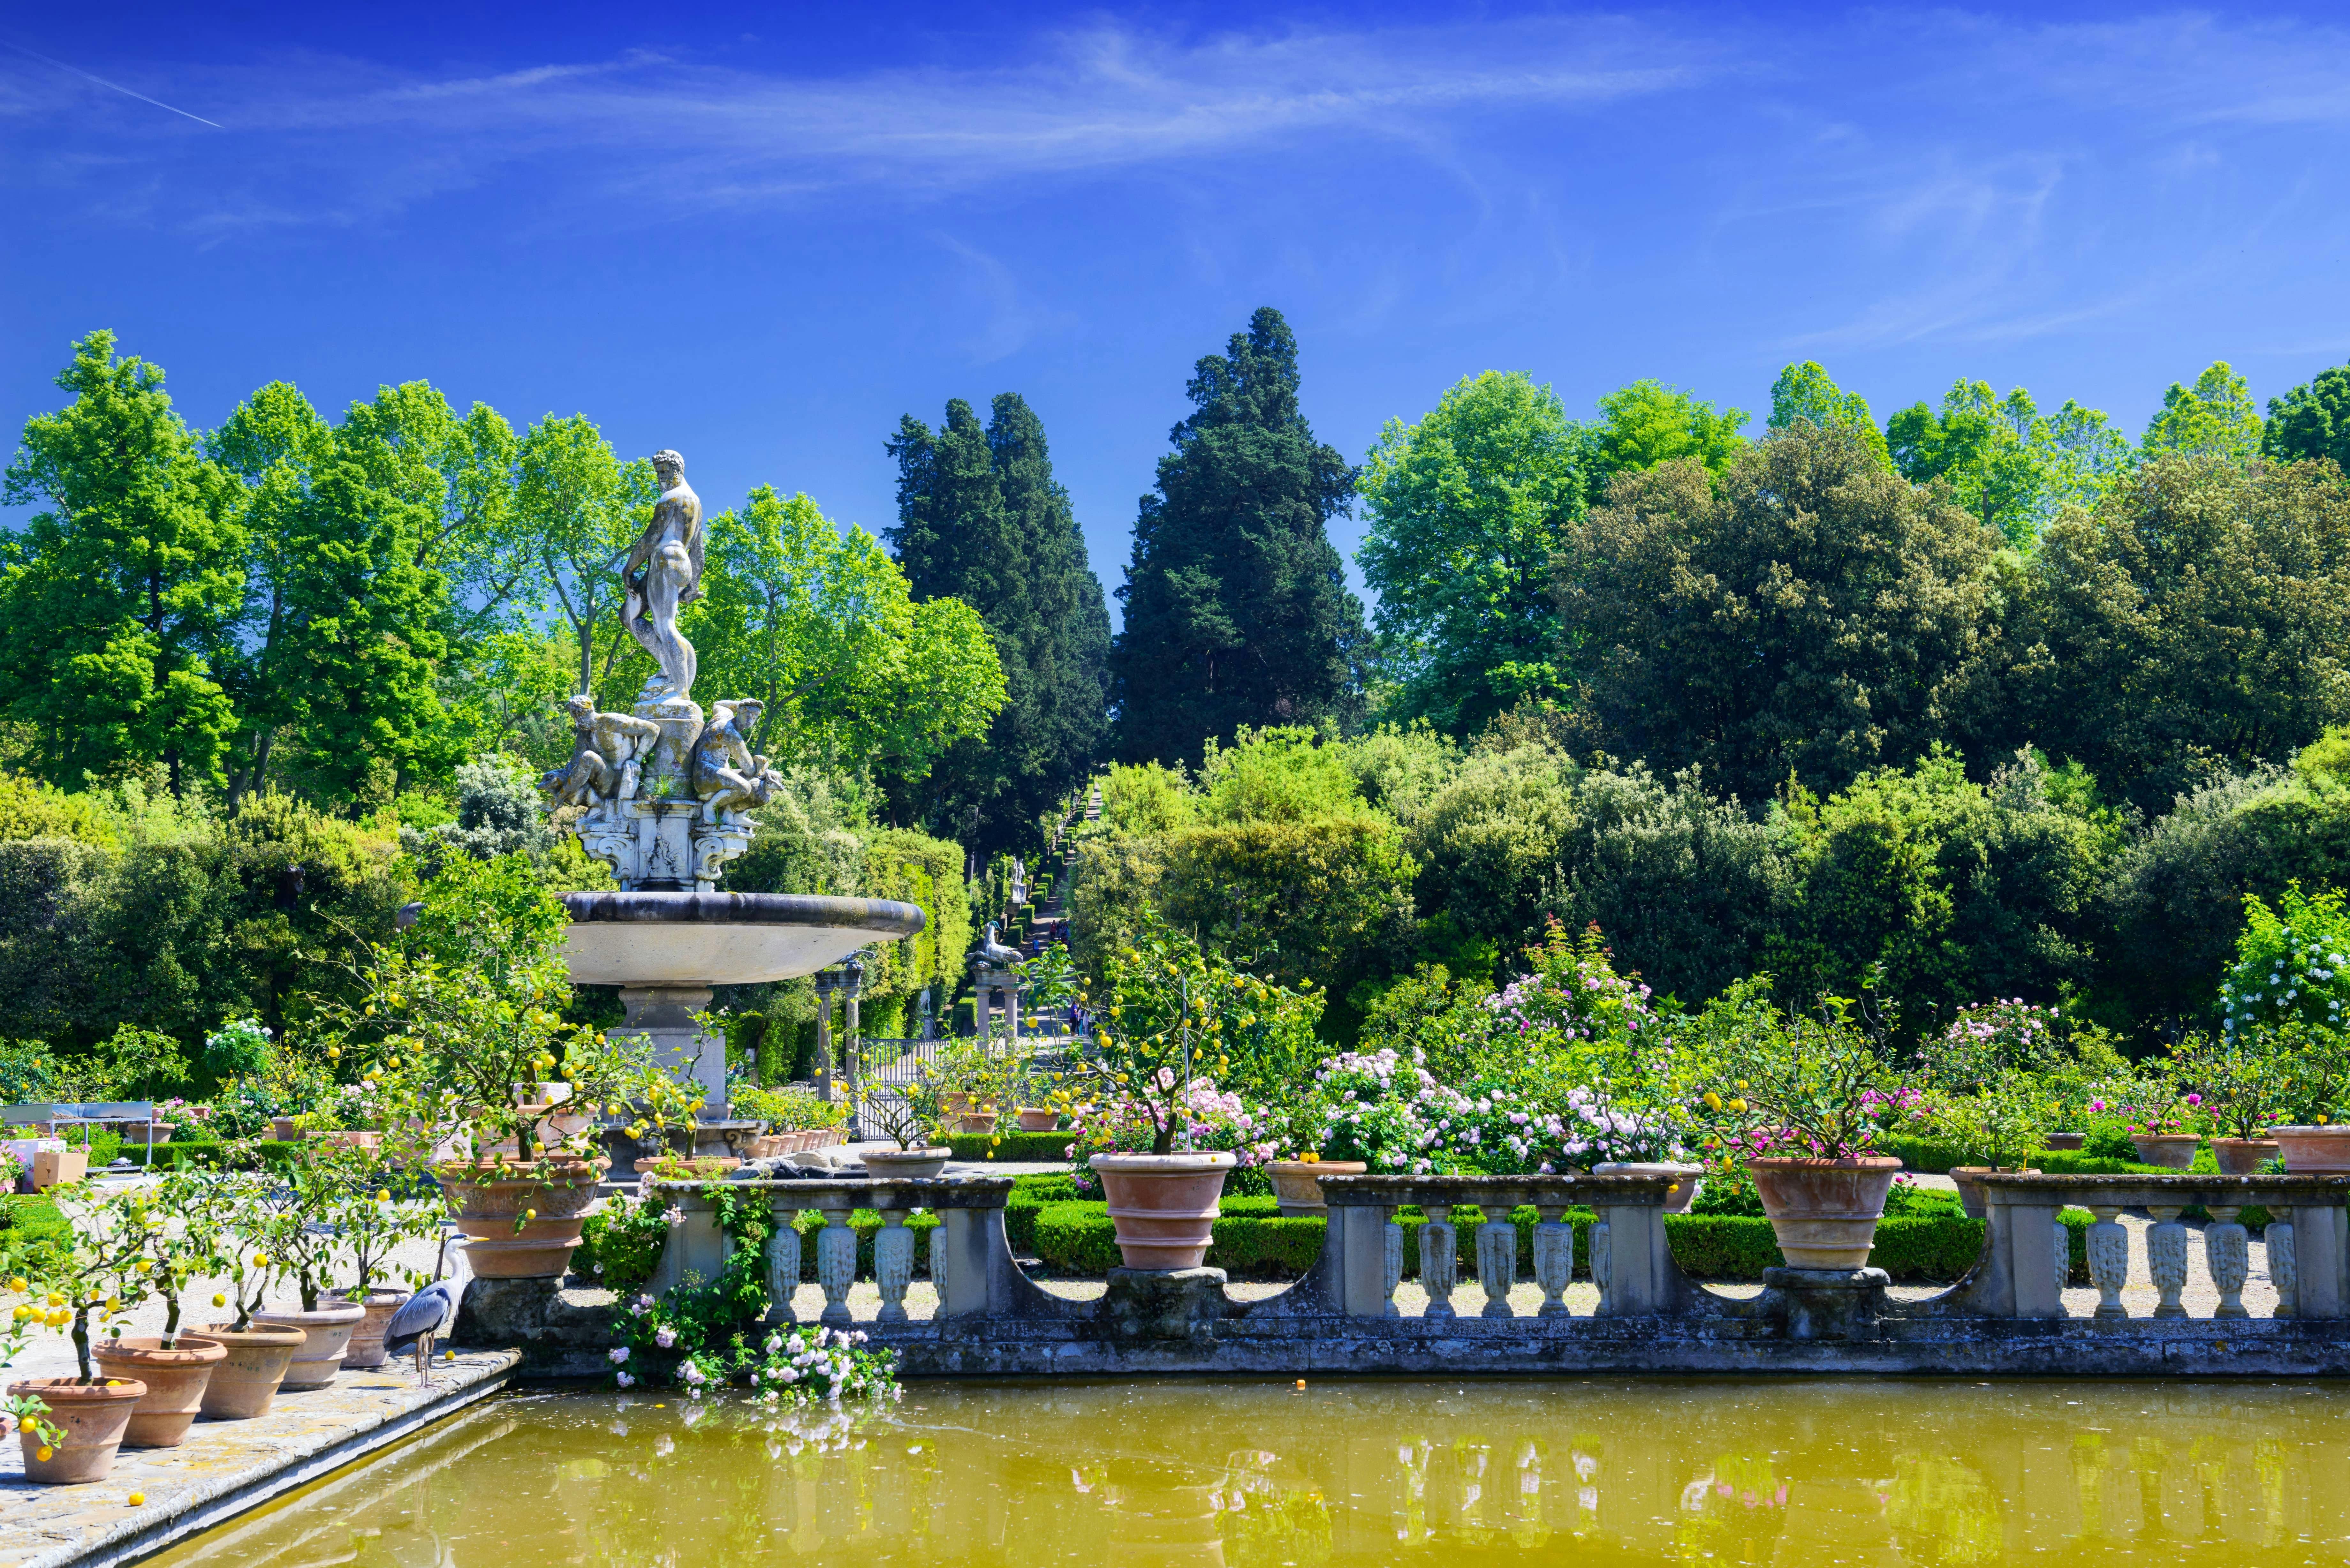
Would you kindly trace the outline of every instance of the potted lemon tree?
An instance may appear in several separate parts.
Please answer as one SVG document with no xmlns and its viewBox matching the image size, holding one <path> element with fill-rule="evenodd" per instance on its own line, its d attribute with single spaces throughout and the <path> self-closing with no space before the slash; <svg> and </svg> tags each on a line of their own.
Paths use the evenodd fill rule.
<svg viewBox="0 0 2350 1568">
<path fill-rule="evenodd" d="M 103 1202 L 78 1203 L 68 1198 L 69 1240 L 39 1288 L 26 1281 L 41 1325 L 69 1334 L 76 1355 L 78 1376 L 16 1381 L 5 1390 L 14 1412 L 35 1419 L 19 1427 L 27 1479 L 42 1485 L 100 1480 L 109 1472 L 134 1409 L 148 1390 L 141 1380 L 104 1376 L 93 1360 L 92 1327 L 103 1331 L 144 1299 L 144 1235 Z M 41 1413 L 30 1410 L 36 1401 L 46 1408 Z"/>
<path fill-rule="evenodd" d="M 214 1369 L 228 1355 L 224 1345 L 182 1334 L 182 1297 L 193 1279 L 218 1270 L 213 1238 L 189 1218 L 202 1210 L 198 1193 L 205 1178 L 191 1173 L 172 1173 L 152 1188 L 133 1188 L 118 1194 L 115 1221 L 140 1247 L 135 1269 L 151 1299 L 161 1300 L 166 1313 L 161 1334 L 149 1336 L 124 1335 L 120 1324 L 91 1351 L 94 1361 L 111 1377 L 140 1380 L 146 1387 L 129 1421 L 121 1442 L 131 1448 L 177 1447 L 195 1417 Z"/>
</svg>

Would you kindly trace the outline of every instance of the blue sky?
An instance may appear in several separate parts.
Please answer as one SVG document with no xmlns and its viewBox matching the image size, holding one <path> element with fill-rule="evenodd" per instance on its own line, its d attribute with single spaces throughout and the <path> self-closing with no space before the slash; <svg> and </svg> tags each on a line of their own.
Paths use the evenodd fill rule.
<svg viewBox="0 0 2350 1568">
<path fill-rule="evenodd" d="M 162 366 L 187 417 L 210 426 L 256 384 L 287 378 L 331 411 L 384 382 L 422 378 L 516 420 L 584 410 L 629 455 L 674 445 L 713 510 L 763 481 L 813 494 L 832 516 L 879 529 L 894 518 L 885 438 L 906 410 L 936 423 L 946 398 L 1019 390 L 1040 410 L 1106 586 L 1113 587 L 1191 366 L 1265 303 L 1284 310 L 1302 339 L 1306 408 L 1320 435 L 1357 459 L 1389 417 L 1416 417 L 1462 375 L 1516 368 L 1554 384 L 1572 411 L 1644 374 L 1759 413 L 1781 364 L 1814 358 L 1883 414 L 1970 376 L 2106 410 L 2135 435 L 2169 382 L 2227 358 L 2265 399 L 2350 356 L 2350 37 L 2338 11 L 2000 8 L 1162 7 L 1068 11 L 979 5 L 652 8 L 639 4 L 525 7 L 105 5 L 0 18 L 1 423 L 51 405 L 71 337 L 101 325 Z"/>
</svg>

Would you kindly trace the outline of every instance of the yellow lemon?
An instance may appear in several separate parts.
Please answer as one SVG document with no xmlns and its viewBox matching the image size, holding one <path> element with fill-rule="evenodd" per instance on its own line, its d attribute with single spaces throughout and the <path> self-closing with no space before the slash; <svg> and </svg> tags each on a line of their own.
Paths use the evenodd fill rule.
<svg viewBox="0 0 2350 1568">
<path fill-rule="evenodd" d="M 1704 1103 L 1711 1108 L 1718 1110 L 1721 1108 L 1723 1103 L 1717 1092 L 1708 1091 L 1703 1097 Z"/>
<path fill-rule="evenodd" d="M 36 1459 L 45 1463 L 54 1456 L 54 1449 L 47 1445 L 43 1445 L 36 1451 Z"/>
<path fill-rule="evenodd" d="M 535 1220 L 536 1217 L 536 1212 L 535 1209 L 526 1209 L 524 1213 L 524 1217 L 526 1221 Z"/>
<path fill-rule="evenodd" d="M 257 1251 L 253 1254 L 251 1262 L 254 1267 L 265 1267 L 269 1261 L 266 1252 Z"/>
<path fill-rule="evenodd" d="M 341 1053 L 338 1046 L 328 1046 L 327 1054 L 330 1060 L 338 1060 Z"/>
<path fill-rule="evenodd" d="M 380 1189 L 376 1195 L 376 1200 L 380 1203 L 388 1203 L 391 1201 L 391 1196 L 388 1189 Z"/>
<path fill-rule="evenodd" d="M 29 1282 L 22 1276 L 15 1276 L 8 1281 L 7 1287 L 12 1293 L 22 1293 L 29 1289 Z"/>
<path fill-rule="evenodd" d="M 143 1491 L 133 1491 L 129 1494 L 126 1500 L 128 1505 L 134 1507 L 142 1506 L 146 1501 Z"/>
<path fill-rule="evenodd" d="M 1743 1113 L 1747 1108 L 1747 1102 L 1742 1098 L 1737 1098 L 1730 1102 L 1730 1107 L 1733 1112 Z"/>
<path fill-rule="evenodd" d="M 227 1299 L 224 1293 L 216 1293 L 212 1299 L 212 1304 L 216 1308 L 225 1306 Z"/>
</svg>

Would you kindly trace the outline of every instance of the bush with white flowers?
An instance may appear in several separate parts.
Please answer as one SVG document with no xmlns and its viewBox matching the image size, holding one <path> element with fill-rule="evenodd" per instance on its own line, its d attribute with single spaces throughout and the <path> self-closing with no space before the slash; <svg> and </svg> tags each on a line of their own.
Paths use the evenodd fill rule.
<svg viewBox="0 0 2350 1568">
<path fill-rule="evenodd" d="M 2328 889 L 2308 897 L 2296 881 L 2289 885 L 2273 910 L 2258 896 L 2246 897 L 2246 923 L 2238 939 L 2238 959 L 2220 991 L 2224 1029 L 2230 1037 L 2252 1026 L 2296 1023 L 2339 1033 L 2350 1023 L 2350 917 L 2341 889 Z"/>
</svg>

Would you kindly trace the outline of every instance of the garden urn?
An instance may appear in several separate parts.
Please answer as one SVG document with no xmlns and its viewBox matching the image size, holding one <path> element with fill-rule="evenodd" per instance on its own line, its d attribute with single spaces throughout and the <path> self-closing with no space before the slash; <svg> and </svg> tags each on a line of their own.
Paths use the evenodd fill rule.
<svg viewBox="0 0 2350 1568">
<path fill-rule="evenodd" d="M 36 1484 L 65 1484 L 99 1480 L 109 1473 L 129 1423 L 147 1387 L 140 1380 L 102 1377 L 93 1385 L 81 1385 L 72 1378 L 39 1379 L 12 1384 L 6 1390 L 11 1397 L 37 1397 L 50 1407 L 47 1421 L 64 1434 L 56 1443 L 45 1443 L 30 1424 L 19 1424 L 26 1478 Z"/>
<path fill-rule="evenodd" d="M 257 1324 L 243 1332 L 228 1324 L 208 1325 L 198 1334 L 181 1335 L 182 1344 L 210 1343 L 222 1346 L 227 1354 L 215 1365 L 202 1398 L 199 1411 L 207 1419 L 242 1419 L 257 1417 L 268 1412 L 294 1355 L 307 1344 L 307 1334 L 303 1329 Z"/>
<path fill-rule="evenodd" d="M 1204 1151 L 1164 1155 L 1108 1153 L 1092 1156 L 1088 1164 L 1101 1182 L 1125 1267 L 1140 1270 L 1178 1270 L 1201 1267 L 1211 1241 L 1224 1181 L 1236 1158 L 1230 1151 Z"/>
<path fill-rule="evenodd" d="M 160 1337 L 125 1337 L 92 1345 L 92 1361 L 107 1377 L 140 1382 L 146 1390 L 130 1415 L 120 1442 L 131 1448 L 170 1448 L 181 1443 L 198 1413 L 214 1368 L 226 1357 L 224 1347 L 182 1335 L 174 1348 L 165 1349 Z"/>
<path fill-rule="evenodd" d="M 938 1177 L 951 1156 L 951 1149 L 931 1147 L 917 1149 L 868 1152 L 862 1157 L 868 1176 L 881 1179 L 931 1179 Z"/>
<path fill-rule="evenodd" d="M 438 1174 L 458 1230 L 467 1238 L 466 1259 L 474 1278 L 560 1278 L 581 1239 L 585 1220 L 598 1199 L 598 1177 L 608 1162 L 554 1155 L 529 1165 L 475 1162 L 441 1167 Z"/>
<path fill-rule="evenodd" d="M 1893 1179 L 1903 1165 L 1898 1158 L 1857 1154 L 1835 1159 L 1754 1158 L 1746 1163 L 1788 1266 L 1799 1269 L 1847 1272 L 1865 1268 Z"/>
<path fill-rule="evenodd" d="M 2140 1133 L 2132 1136 L 2131 1142 L 2140 1163 L 2184 1171 L 2190 1169 L 2200 1140 L 2199 1135 Z"/>
<path fill-rule="evenodd" d="M 1659 1175 L 1671 1178 L 1675 1184 L 1669 1190 L 1664 1210 L 1668 1214 L 1686 1214 L 1702 1188 L 1703 1167 L 1700 1165 L 1665 1161 L 1602 1161 L 1593 1167 L 1593 1175 Z"/>
<path fill-rule="evenodd" d="M 364 1305 L 330 1295 L 321 1297 L 317 1310 L 283 1309 L 255 1313 L 254 1322 L 272 1326 L 301 1329 L 305 1334 L 305 1344 L 294 1353 L 279 1387 L 287 1391 L 322 1387 L 332 1385 L 353 1333 L 366 1316 Z"/>
<path fill-rule="evenodd" d="M 2281 1146 L 2276 1140 L 2269 1138 L 2246 1139 L 2229 1137 L 2213 1137 L 2211 1146 L 2219 1172 L 2225 1175 L 2256 1175 L 2261 1166 L 2268 1160 L 2279 1158 Z"/>
<path fill-rule="evenodd" d="M 386 1366 L 388 1359 L 383 1342 L 387 1325 L 392 1314 L 413 1294 L 405 1289 L 378 1289 L 369 1291 L 360 1303 L 365 1314 L 352 1331 L 340 1366 L 347 1370 L 371 1369 Z"/>
<path fill-rule="evenodd" d="M 1280 1211 L 1284 1217 L 1326 1218 L 1326 1206 L 1316 1179 L 1320 1175 L 1342 1176 L 1365 1174 L 1368 1168 L 1365 1161 L 1319 1160 L 1274 1160 L 1265 1167 Z"/>
<path fill-rule="evenodd" d="M 2316 1126 L 2282 1126 L 2271 1129 L 2271 1135 L 2278 1144 L 2289 1173 L 2296 1175 L 2350 1175 L 2350 1125 L 2320 1125 Z"/>
<path fill-rule="evenodd" d="M 2085 1147 L 2088 1135 L 2085 1132 L 2054 1132 L 2046 1135 L 2045 1147 L 2051 1151 L 2079 1151 Z"/>
</svg>

